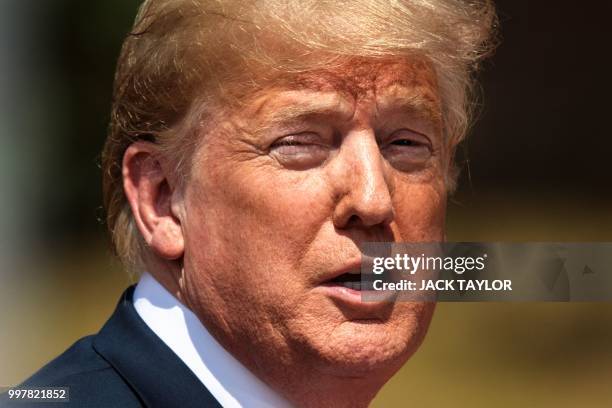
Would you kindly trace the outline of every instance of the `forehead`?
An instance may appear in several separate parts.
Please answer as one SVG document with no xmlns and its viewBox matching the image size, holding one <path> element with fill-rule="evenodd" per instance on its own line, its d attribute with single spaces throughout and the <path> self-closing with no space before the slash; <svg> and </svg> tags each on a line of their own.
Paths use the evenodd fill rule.
<svg viewBox="0 0 612 408">
<path fill-rule="evenodd" d="M 324 69 L 316 70 L 281 79 L 284 86 L 296 89 L 305 89 L 317 91 L 336 92 L 349 95 L 356 99 L 368 95 L 377 95 L 391 88 L 406 88 L 420 91 L 424 93 L 430 93 L 432 97 L 437 95 L 437 87 L 435 74 L 432 66 L 423 59 L 418 57 L 402 58 L 376 60 L 359 58 L 353 58 L 331 69 Z"/>
<path fill-rule="evenodd" d="M 256 117 L 265 121 L 281 120 L 289 116 L 297 116 L 326 111 L 335 111 L 343 116 L 352 117 L 356 104 L 364 101 L 372 103 L 376 113 L 396 111 L 412 113 L 438 123 L 441 117 L 441 109 L 435 73 L 431 65 L 421 58 L 403 58 L 379 60 L 353 58 L 330 69 L 322 69 L 286 76 L 282 76 L 275 80 L 272 86 L 265 87 L 246 100 L 248 117 Z"/>
</svg>

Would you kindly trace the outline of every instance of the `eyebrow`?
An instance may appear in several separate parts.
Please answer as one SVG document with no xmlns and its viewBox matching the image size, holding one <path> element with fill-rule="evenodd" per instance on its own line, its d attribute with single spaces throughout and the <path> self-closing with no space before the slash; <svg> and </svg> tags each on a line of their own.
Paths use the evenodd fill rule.
<svg viewBox="0 0 612 408">
<path fill-rule="evenodd" d="M 316 97 L 315 101 L 303 102 L 281 106 L 280 108 L 276 109 L 272 106 L 271 112 L 265 115 L 264 124 L 263 128 L 267 129 L 284 124 L 298 121 L 309 118 L 324 117 L 343 119 L 349 118 L 353 116 L 354 106 L 346 99 L 336 93 L 330 93 L 322 96 L 319 92 L 313 92 L 313 96 Z M 257 111 L 260 112 L 270 109 L 269 101 L 264 101 Z"/>
<path fill-rule="evenodd" d="M 395 86 L 391 88 L 396 91 L 391 95 L 384 95 L 376 98 L 376 108 L 375 115 L 377 118 L 386 112 L 404 112 L 415 115 L 422 118 L 430 119 L 436 122 L 441 120 L 442 116 L 438 100 L 428 92 L 421 92 L 401 86 Z"/>
</svg>

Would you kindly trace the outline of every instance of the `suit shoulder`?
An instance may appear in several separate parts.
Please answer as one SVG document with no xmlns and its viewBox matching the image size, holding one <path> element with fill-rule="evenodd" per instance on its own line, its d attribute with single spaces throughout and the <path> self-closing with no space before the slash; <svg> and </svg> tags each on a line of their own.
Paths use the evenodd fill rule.
<svg viewBox="0 0 612 408">
<path fill-rule="evenodd" d="M 142 406 L 136 394 L 115 369 L 95 351 L 92 345 L 94 336 L 89 336 L 79 340 L 64 352 L 46 365 L 19 386 L 24 388 L 43 387 L 68 387 L 70 402 L 82 406 L 92 407 L 117 406 L 137 407 Z"/>
<path fill-rule="evenodd" d="M 93 336 L 87 336 L 77 341 L 65 351 L 43 367 L 22 384 L 24 386 L 49 386 L 69 377 L 83 375 L 107 369 L 112 369 L 110 365 L 96 353 L 92 346 Z"/>
</svg>

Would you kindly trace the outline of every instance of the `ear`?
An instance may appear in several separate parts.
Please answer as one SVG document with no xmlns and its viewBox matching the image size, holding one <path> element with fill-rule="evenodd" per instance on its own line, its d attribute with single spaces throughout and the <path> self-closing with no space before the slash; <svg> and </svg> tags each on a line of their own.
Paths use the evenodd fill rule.
<svg viewBox="0 0 612 408">
<path fill-rule="evenodd" d="M 124 190 L 130 205 L 136 223 L 145 241 L 156 254 L 165 260 L 174 260 L 182 257 L 184 252 L 184 239 L 177 207 L 173 202 L 174 192 L 157 153 L 156 147 L 152 142 L 138 141 L 128 147 L 123 158 L 122 169 Z"/>
</svg>

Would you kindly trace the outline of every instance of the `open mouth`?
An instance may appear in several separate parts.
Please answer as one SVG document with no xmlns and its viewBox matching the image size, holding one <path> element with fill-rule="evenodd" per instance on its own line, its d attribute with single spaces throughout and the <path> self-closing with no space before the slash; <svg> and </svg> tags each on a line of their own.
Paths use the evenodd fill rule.
<svg viewBox="0 0 612 408">
<path fill-rule="evenodd" d="M 357 291 L 372 290 L 372 281 L 370 278 L 373 276 L 367 274 L 363 275 L 358 272 L 348 272 L 340 275 L 324 283 L 329 286 L 340 286 Z"/>
</svg>

